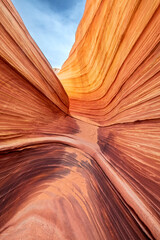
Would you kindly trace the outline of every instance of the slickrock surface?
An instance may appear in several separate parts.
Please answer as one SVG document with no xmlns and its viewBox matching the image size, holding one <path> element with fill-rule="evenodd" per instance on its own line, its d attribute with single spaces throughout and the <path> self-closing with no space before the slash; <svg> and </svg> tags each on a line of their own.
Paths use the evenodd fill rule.
<svg viewBox="0 0 160 240">
<path fill-rule="evenodd" d="M 10 0 L 0 0 L 0 156 L 0 240 L 72 240 L 155 239 L 160 239 L 160 73 L 160 12 L 158 0 L 132 1 L 87 0 L 84 14 L 76 33 L 76 39 L 69 56 L 57 76 L 29 34 L 16 10 Z"/>
<path fill-rule="evenodd" d="M 159 1 L 146 0 L 140 1 L 107 1 L 87 1 L 85 12 L 77 31 L 76 40 L 69 57 L 62 67 L 61 71 L 58 75 L 70 99 L 70 112 L 77 117 L 82 119 L 87 118 L 95 122 L 99 125 L 107 126 L 113 124 L 128 122 L 133 122 L 137 120 L 154 119 L 160 117 L 159 112 L 160 104 L 159 93 L 160 89 L 159 82 L 159 54 L 160 48 L 159 44 L 160 34 L 160 16 Z"/>
</svg>

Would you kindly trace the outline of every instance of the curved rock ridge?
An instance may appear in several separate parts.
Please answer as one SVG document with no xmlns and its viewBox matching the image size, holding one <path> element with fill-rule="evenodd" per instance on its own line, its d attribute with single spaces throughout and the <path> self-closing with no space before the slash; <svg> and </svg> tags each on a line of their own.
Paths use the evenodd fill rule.
<svg viewBox="0 0 160 240">
<path fill-rule="evenodd" d="M 76 40 L 71 50 L 69 57 L 58 74 L 60 81 L 52 68 L 26 29 L 19 15 L 10 0 L 0 0 L 0 7 L 0 139 L 0 240 L 98 240 L 159 239 L 160 233 L 160 81 L 159 70 L 160 48 L 159 41 L 160 18 L 159 1 L 129 1 L 87 0 L 84 14 L 76 33 Z"/>
<path fill-rule="evenodd" d="M 159 72 L 160 62 L 159 58 L 160 22 L 159 16 L 160 12 L 159 5 L 159 0 L 151 1 L 153 0 L 115 1 L 102 1 L 87 1 L 84 14 L 77 31 L 75 44 L 74 44 L 69 56 L 58 75 L 70 99 L 70 112 L 75 116 L 86 121 L 95 122 L 95 124 L 106 126 L 117 123 L 132 122 L 139 120 L 151 119 L 160 117 L 159 112 L 160 105 L 159 96 Z M 154 108 L 150 107 L 154 104 Z"/>
<path fill-rule="evenodd" d="M 50 65 L 42 53 L 29 34 L 16 10 L 10 1 L 5 0 L 0 2 L 0 14 L 1 18 L 0 33 L 1 31 L 0 40 L 0 70 L 1 74 L 0 81 L 0 140 L 15 139 L 26 134 L 33 133 L 40 126 L 48 123 L 57 121 L 61 117 L 65 116 L 68 112 L 69 102 L 68 97 L 63 88 L 63 87 L 54 73 Z"/>
</svg>

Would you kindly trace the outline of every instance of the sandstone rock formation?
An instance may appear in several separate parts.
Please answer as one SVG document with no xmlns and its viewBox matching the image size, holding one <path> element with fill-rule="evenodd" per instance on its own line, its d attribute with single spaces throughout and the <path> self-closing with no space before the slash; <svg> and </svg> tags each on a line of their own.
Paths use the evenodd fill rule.
<svg viewBox="0 0 160 240">
<path fill-rule="evenodd" d="M 53 68 L 54 73 L 57 75 L 60 70 L 59 68 Z"/>
<path fill-rule="evenodd" d="M 4 240 L 37 239 L 47 240 L 58 239 L 83 239 L 87 240 L 94 239 L 159 239 L 160 233 L 160 90 L 160 47 L 159 43 L 160 35 L 160 12 L 158 0 L 152 0 L 113 1 L 87 0 L 84 14 L 76 33 L 76 40 L 67 59 L 57 77 L 46 59 L 29 34 L 16 10 L 10 0 L 0 0 L 0 23 L 0 96 L 0 239 Z"/>
</svg>

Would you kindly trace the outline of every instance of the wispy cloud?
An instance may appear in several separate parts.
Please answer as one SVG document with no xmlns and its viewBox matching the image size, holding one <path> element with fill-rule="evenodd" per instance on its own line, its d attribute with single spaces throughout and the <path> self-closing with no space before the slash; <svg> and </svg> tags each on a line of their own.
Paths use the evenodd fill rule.
<svg viewBox="0 0 160 240">
<path fill-rule="evenodd" d="M 58 10 L 56 10 L 56 5 L 54 9 L 54 0 L 52 4 L 52 9 L 49 1 L 33 0 L 24 1 L 20 0 L 12 0 L 12 1 L 22 18 L 27 28 L 31 35 L 46 57 L 52 66 L 60 68 L 68 56 L 75 39 L 75 33 L 79 22 L 83 14 L 85 2 L 85 0 L 77 0 L 75 4 L 66 9 L 67 8 L 61 8 Z"/>
</svg>

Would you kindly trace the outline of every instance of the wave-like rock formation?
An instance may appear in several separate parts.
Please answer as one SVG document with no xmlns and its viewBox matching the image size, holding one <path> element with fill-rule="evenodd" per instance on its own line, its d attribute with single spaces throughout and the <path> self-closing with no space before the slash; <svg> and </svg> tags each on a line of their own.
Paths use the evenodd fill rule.
<svg viewBox="0 0 160 240">
<path fill-rule="evenodd" d="M 36 44 L 29 34 L 16 10 L 10 0 L 0 0 L 0 7 L 0 139 L 0 240 L 37 240 L 68 239 L 88 240 L 125 239 L 160 239 L 160 73 L 160 17 L 159 0 L 126 0 L 122 1 L 96 0 L 87 0 L 83 17 L 77 30 L 76 39 L 69 56 L 57 76 Z"/>
</svg>

